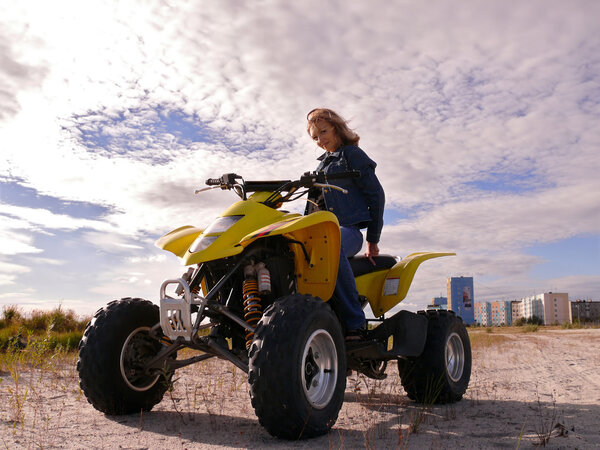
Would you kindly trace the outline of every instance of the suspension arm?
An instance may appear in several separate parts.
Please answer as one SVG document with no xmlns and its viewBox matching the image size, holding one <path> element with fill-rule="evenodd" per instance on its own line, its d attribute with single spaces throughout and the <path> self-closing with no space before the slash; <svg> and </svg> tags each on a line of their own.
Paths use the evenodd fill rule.
<svg viewBox="0 0 600 450">
<path fill-rule="evenodd" d="M 254 332 L 256 327 L 253 327 L 223 306 L 219 304 L 210 304 L 206 306 L 224 315 L 245 329 Z"/>
</svg>

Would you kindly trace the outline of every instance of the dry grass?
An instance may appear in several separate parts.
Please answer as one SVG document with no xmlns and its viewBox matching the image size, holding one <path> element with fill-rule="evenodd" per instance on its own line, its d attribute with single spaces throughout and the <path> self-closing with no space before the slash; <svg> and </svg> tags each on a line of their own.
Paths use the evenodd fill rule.
<svg viewBox="0 0 600 450">
<path fill-rule="evenodd" d="M 482 332 L 474 332 L 476 333 L 469 332 L 470 342 L 471 340 L 471 346 L 473 350 L 481 348 L 488 348 L 494 346 L 499 346 L 512 340 L 513 338 L 506 335 L 501 334 L 497 334 Z"/>
<path fill-rule="evenodd" d="M 0 353 L 0 403 L 7 406 L 2 411 L 0 421 L 7 425 L 12 435 L 25 443 L 25 448 L 44 448 L 60 444 L 52 441 L 53 432 L 62 426 L 62 413 L 67 406 L 66 402 L 67 394 L 73 394 L 77 397 L 82 397 L 78 386 L 75 365 L 76 354 L 62 349 L 50 349 L 41 342 L 33 342 L 24 349 L 10 348 Z"/>
</svg>

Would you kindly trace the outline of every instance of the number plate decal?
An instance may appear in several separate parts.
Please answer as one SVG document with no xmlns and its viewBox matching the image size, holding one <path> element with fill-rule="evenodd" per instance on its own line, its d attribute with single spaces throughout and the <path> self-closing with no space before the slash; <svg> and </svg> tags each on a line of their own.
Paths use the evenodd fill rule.
<svg viewBox="0 0 600 450">
<path fill-rule="evenodd" d="M 398 291 L 400 278 L 389 278 L 385 280 L 383 296 L 397 295 Z"/>
</svg>

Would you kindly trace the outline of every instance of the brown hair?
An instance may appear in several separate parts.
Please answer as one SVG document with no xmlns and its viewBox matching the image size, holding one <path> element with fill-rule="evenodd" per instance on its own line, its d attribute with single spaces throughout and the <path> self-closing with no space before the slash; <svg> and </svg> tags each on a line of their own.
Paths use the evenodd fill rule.
<svg viewBox="0 0 600 450">
<path fill-rule="evenodd" d="M 347 145 L 348 144 L 357 145 L 360 139 L 359 135 L 350 129 L 346 121 L 339 115 L 330 109 L 324 108 L 315 108 L 307 114 L 307 131 L 310 135 L 310 127 L 320 120 L 323 120 L 332 125 L 337 134 L 340 138 L 343 144 Z"/>
</svg>

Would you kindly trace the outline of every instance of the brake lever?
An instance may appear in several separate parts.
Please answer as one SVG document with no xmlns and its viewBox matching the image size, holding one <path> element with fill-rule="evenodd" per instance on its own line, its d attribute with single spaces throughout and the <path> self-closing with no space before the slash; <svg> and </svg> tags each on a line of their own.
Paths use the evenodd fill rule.
<svg viewBox="0 0 600 450">
<path fill-rule="evenodd" d="M 202 192 L 214 189 L 220 188 L 222 186 L 212 186 L 210 187 L 204 188 L 195 190 L 194 192 L 196 195 Z"/>
<path fill-rule="evenodd" d="M 335 185 L 319 183 L 313 183 L 313 186 L 321 188 L 329 188 L 337 190 L 343 193 L 343 194 L 347 194 L 348 192 L 347 190 L 341 187 Z"/>
</svg>

